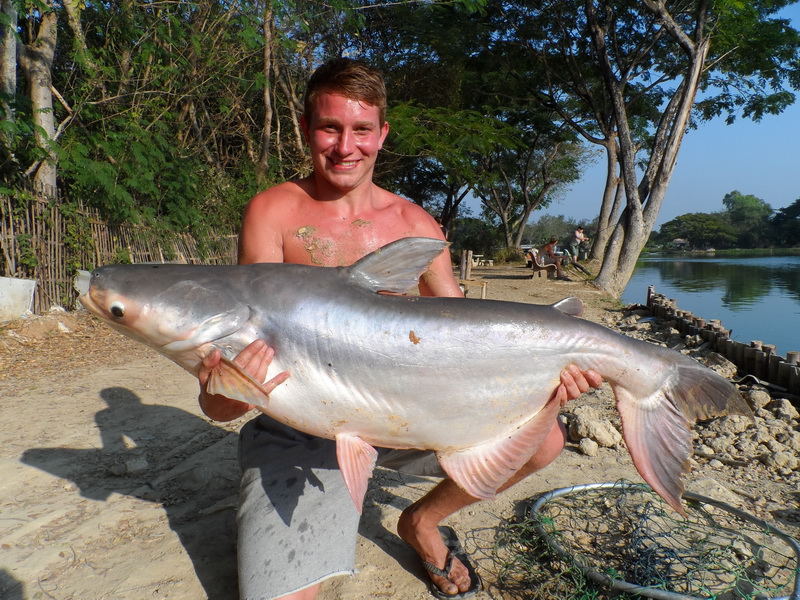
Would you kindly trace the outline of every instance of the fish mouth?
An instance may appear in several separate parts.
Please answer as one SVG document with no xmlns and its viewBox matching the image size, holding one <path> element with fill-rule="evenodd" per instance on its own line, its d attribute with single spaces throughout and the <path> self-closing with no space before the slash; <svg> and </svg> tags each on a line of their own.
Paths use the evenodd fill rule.
<svg viewBox="0 0 800 600">
<path fill-rule="evenodd" d="M 90 296 L 92 290 L 90 290 L 85 293 L 79 296 L 78 300 L 84 308 L 93 314 L 99 317 L 101 311 L 97 305 Z"/>
</svg>

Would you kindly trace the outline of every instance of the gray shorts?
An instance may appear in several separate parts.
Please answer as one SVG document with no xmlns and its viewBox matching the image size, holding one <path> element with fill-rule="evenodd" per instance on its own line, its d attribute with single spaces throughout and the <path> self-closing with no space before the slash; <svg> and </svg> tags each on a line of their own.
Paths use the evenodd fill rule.
<svg viewBox="0 0 800 600">
<path fill-rule="evenodd" d="M 240 600 L 268 600 L 301 590 L 336 575 L 351 574 L 355 571 L 355 553 L 359 516 L 338 467 L 334 441 L 308 435 L 283 425 L 263 414 L 245 424 L 240 433 L 239 458 L 242 470 L 238 515 L 238 555 Z M 378 465 L 413 475 L 439 477 L 445 476 L 432 451 L 379 449 Z"/>
</svg>

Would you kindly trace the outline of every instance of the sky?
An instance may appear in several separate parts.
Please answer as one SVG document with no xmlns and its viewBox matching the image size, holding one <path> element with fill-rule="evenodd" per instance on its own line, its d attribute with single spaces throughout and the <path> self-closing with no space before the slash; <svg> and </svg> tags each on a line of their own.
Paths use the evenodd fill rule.
<svg viewBox="0 0 800 600">
<path fill-rule="evenodd" d="M 656 228 L 679 215 L 695 212 L 715 212 L 724 209 L 722 202 L 725 195 L 733 190 L 760 198 L 776 210 L 788 206 L 800 197 L 800 92 L 796 92 L 797 101 L 780 115 L 766 115 L 759 123 L 739 118 L 731 125 L 726 125 L 724 116 L 702 124 L 686 134 L 678 155 L 678 161 L 656 222 Z M 601 156 L 598 162 L 587 168 L 582 178 L 548 208 L 536 212 L 531 216 L 534 220 L 543 214 L 560 215 L 579 221 L 592 219 L 598 216 L 605 179 L 605 158 Z M 800 5 L 795 5 L 781 12 L 780 16 L 791 19 L 794 28 L 800 29 Z"/>
</svg>

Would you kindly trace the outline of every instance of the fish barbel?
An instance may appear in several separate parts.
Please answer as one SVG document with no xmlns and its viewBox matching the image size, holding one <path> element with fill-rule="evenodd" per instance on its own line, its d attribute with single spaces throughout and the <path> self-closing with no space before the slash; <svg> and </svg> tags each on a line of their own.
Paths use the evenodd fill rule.
<svg viewBox="0 0 800 600">
<path fill-rule="evenodd" d="M 197 376 L 203 357 L 217 347 L 225 357 L 209 378 L 208 391 L 252 404 L 275 419 L 307 433 L 335 440 L 339 465 L 356 506 L 360 509 L 376 456 L 375 447 L 433 449 L 448 476 L 473 497 L 487 499 L 536 452 L 557 418 L 558 402 L 548 402 L 560 382 L 560 373 L 569 363 L 599 372 L 613 389 L 627 447 L 639 474 L 672 506 L 681 513 L 682 475 L 688 470 L 692 447 L 690 427 L 694 421 L 732 413 L 752 415 L 737 389 L 723 377 L 678 352 L 622 335 L 578 317 L 584 305 L 574 297 L 549 307 L 501 301 L 390 295 L 408 291 L 446 244 L 430 238 L 406 238 L 383 247 L 348 267 L 332 268 L 275 263 L 236 266 L 122 265 L 103 267 L 93 271 L 89 291 L 79 299 L 86 308 L 123 334 L 145 343 Z M 260 337 L 276 350 L 272 368 L 290 373 L 289 379 L 270 393 L 231 361 L 247 344 Z"/>
</svg>

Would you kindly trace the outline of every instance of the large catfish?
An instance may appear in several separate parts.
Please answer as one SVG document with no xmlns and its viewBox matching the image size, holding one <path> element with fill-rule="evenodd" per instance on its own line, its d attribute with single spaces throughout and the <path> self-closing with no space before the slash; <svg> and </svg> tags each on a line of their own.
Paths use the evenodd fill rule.
<svg viewBox="0 0 800 600">
<path fill-rule="evenodd" d="M 470 495 L 486 500 L 533 455 L 554 423 L 560 406 L 548 401 L 560 382 L 560 371 L 570 363 L 599 372 L 613 388 L 627 446 L 640 475 L 674 508 L 681 512 L 682 474 L 687 471 L 692 448 L 690 426 L 695 420 L 732 413 L 750 414 L 749 408 L 731 382 L 680 353 L 620 335 L 600 325 L 577 318 L 584 305 L 575 297 L 550 307 L 499 301 L 390 295 L 408 291 L 444 247 L 444 242 L 426 238 L 408 238 L 389 244 L 348 267 L 330 268 L 288 264 L 259 264 L 240 266 L 130 265 L 101 267 L 93 272 L 89 292 L 80 298 L 85 307 L 122 333 L 152 347 L 196 375 L 203 357 L 217 347 L 225 358 L 209 380 L 209 391 L 250 403 L 281 422 L 308 433 L 336 440 L 338 462 L 356 506 L 360 508 L 375 459 L 375 447 L 434 449 L 445 472 Z M 229 360 L 256 338 L 262 338 L 277 351 L 272 372 L 287 370 L 292 376 L 270 394 Z"/>
</svg>

